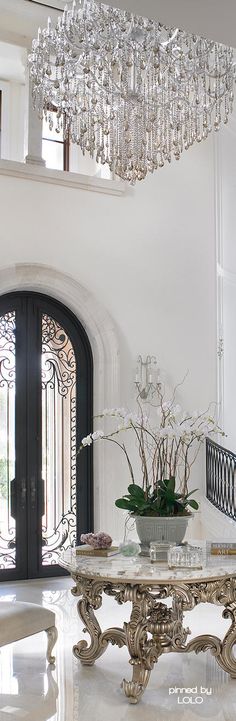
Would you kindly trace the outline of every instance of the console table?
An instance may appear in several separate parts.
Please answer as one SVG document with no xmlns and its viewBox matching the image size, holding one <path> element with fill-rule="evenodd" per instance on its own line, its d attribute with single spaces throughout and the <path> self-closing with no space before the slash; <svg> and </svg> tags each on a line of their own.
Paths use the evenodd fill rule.
<svg viewBox="0 0 236 721">
<path fill-rule="evenodd" d="M 132 680 L 123 680 L 122 685 L 124 692 L 131 703 L 137 703 L 147 686 L 151 671 L 161 655 L 168 652 L 186 653 L 210 650 L 218 663 L 232 678 L 236 678 L 236 658 L 232 649 L 236 643 L 236 560 L 226 557 L 206 557 L 205 567 L 201 570 L 179 569 L 169 570 L 166 563 L 151 564 L 148 558 L 126 559 L 119 555 L 106 558 L 90 557 L 80 558 L 73 549 L 62 554 L 59 562 L 61 566 L 70 572 L 75 584 L 71 594 L 79 597 L 78 612 L 90 637 L 90 642 L 81 639 L 73 648 L 74 655 L 85 665 L 92 665 L 105 651 L 109 643 L 115 644 L 119 647 L 126 645 L 129 651 L 132 670 Z M 191 631 L 183 626 L 183 613 L 192 609 L 197 605 L 206 602 L 223 606 L 223 617 L 231 619 L 230 627 L 222 641 L 216 636 L 208 634 L 200 635 L 187 642 L 187 638 Z M 129 623 L 124 623 L 123 628 L 115 627 L 102 631 L 94 612 L 101 606 L 103 593 L 113 597 L 119 605 L 131 601 L 132 607 Z M 172 605 L 169 609 L 162 600 L 172 597 Z"/>
</svg>

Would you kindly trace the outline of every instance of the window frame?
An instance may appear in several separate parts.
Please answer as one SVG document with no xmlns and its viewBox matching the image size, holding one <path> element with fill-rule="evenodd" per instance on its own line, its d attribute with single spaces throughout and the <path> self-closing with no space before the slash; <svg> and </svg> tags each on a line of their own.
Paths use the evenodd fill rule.
<svg viewBox="0 0 236 721">
<path fill-rule="evenodd" d="M 51 138 L 45 138 L 42 131 L 42 141 L 46 141 L 52 143 L 56 143 L 63 146 L 63 165 L 62 172 L 69 172 L 70 170 L 70 144 L 69 137 L 68 137 L 64 140 L 59 140 Z M 56 113 L 57 111 L 56 107 L 54 107 L 48 106 L 48 111 L 52 113 Z M 46 159 L 44 159 L 45 161 L 45 165 L 46 163 Z M 59 168 L 55 168 L 56 171 Z"/>
</svg>

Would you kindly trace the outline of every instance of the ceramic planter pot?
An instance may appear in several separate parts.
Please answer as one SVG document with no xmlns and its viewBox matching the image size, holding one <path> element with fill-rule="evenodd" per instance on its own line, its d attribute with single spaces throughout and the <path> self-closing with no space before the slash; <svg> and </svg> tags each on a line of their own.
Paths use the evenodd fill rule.
<svg viewBox="0 0 236 721">
<path fill-rule="evenodd" d="M 160 517 L 150 516 L 135 516 L 136 528 L 141 545 L 141 553 L 145 555 L 149 554 L 149 548 L 150 542 L 154 541 L 180 543 L 183 541 L 189 521 L 193 514 L 190 513 L 189 515 L 179 516 Z"/>
</svg>

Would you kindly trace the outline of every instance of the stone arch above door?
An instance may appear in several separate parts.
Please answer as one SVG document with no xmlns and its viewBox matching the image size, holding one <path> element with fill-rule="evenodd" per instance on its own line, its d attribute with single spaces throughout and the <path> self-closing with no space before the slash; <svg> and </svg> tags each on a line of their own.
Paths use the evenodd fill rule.
<svg viewBox="0 0 236 721">
<path fill-rule="evenodd" d="M 71 276 L 63 273 L 50 266 L 39 264 L 20 263 L 0 269 L 0 293 L 4 294 L 12 291 L 27 290 L 48 294 L 66 305 L 78 318 L 84 327 L 89 339 L 92 348 L 94 367 L 94 416 L 105 407 L 113 407 L 120 404 L 120 356 L 118 342 L 113 322 L 108 313 L 97 300 L 94 295 Z M 96 443 L 94 449 L 94 518 L 95 530 L 106 527 L 107 518 L 111 515 L 111 508 L 107 507 L 106 500 L 106 488 L 105 465 L 110 453 L 103 443 Z"/>
</svg>

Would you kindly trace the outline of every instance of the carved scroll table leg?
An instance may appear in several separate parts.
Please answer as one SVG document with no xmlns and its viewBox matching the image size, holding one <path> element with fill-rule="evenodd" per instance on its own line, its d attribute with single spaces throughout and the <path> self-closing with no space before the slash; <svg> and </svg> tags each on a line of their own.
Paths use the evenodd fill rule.
<svg viewBox="0 0 236 721">
<path fill-rule="evenodd" d="M 130 622 L 124 624 L 125 628 L 127 645 L 130 653 L 130 663 L 133 668 L 132 680 L 130 682 L 123 679 L 122 686 L 127 697 L 130 703 L 137 703 L 144 691 L 148 683 L 151 669 L 145 662 L 144 651 L 144 647 L 147 642 L 147 621 L 142 617 L 139 606 L 133 604 Z"/>
<path fill-rule="evenodd" d="M 132 660 L 130 661 L 133 665 L 133 670 L 132 681 L 127 682 L 124 678 L 122 683 L 122 687 L 124 690 L 126 696 L 131 704 L 137 704 L 141 697 L 148 683 L 151 671 L 149 671 L 146 669 L 142 668 L 141 663 Z"/>
<path fill-rule="evenodd" d="M 91 666 L 105 651 L 109 643 L 115 644 L 121 647 L 126 644 L 125 633 L 121 628 L 111 628 L 103 632 L 94 613 L 94 609 L 98 609 L 102 603 L 102 598 L 103 584 L 91 581 L 82 582 L 73 591 L 73 595 L 84 595 L 78 602 L 78 613 L 85 626 L 84 631 L 89 633 L 90 637 L 90 644 L 85 640 L 80 640 L 73 648 L 73 653 L 79 659 L 83 665 Z"/>
<path fill-rule="evenodd" d="M 223 609 L 223 618 L 230 618 L 232 622 L 231 625 L 222 642 L 222 646 L 220 654 L 216 655 L 216 659 L 221 667 L 228 673 L 229 673 L 232 678 L 236 678 L 236 656 L 234 653 L 234 648 L 236 654 L 236 602 Z"/>
<path fill-rule="evenodd" d="M 194 602 L 196 605 L 201 602 L 209 602 L 218 605 L 224 605 L 223 618 L 231 618 L 231 625 L 222 642 L 217 636 L 209 634 L 204 634 L 196 637 L 187 644 L 185 644 L 185 639 L 181 637 L 178 633 L 174 636 L 172 643 L 172 650 L 187 653 L 194 651 L 196 653 L 209 650 L 223 670 L 233 678 L 236 678 L 236 657 L 234 648 L 236 653 L 236 600 L 234 600 L 236 596 L 236 583 L 235 579 L 223 580 L 199 584 L 198 588 L 194 587 L 189 587 L 188 593 L 194 597 Z M 181 603 L 179 598 L 176 603 Z"/>
<path fill-rule="evenodd" d="M 165 633 L 166 609 L 163 604 L 157 603 L 142 591 L 137 590 L 135 586 L 130 593 L 133 594 L 133 603 L 130 621 L 124 625 L 126 636 L 126 641 L 130 654 L 130 663 L 133 669 L 132 680 L 128 681 L 124 679 L 122 685 L 124 691 L 130 703 L 134 704 L 139 701 L 148 683 L 151 671 L 164 649 L 167 637 Z M 159 622 L 164 630 L 163 636 L 159 635 L 160 626 Z M 152 634 L 150 638 L 147 633 Z"/>
<path fill-rule="evenodd" d="M 146 629 L 147 623 L 144 618 L 141 617 L 139 608 L 134 607 L 131 616 L 130 622 L 125 624 L 127 645 L 130 653 L 130 663 L 133 669 L 132 679 L 130 682 L 123 678 L 122 687 L 130 703 L 137 703 L 145 690 L 149 680 L 152 666 L 148 665 L 146 662 L 144 651 L 144 647 L 147 642 L 147 633 Z"/>
<path fill-rule="evenodd" d="M 189 629 L 185 629 L 182 624 L 183 620 L 182 604 L 177 603 L 174 598 L 172 607 L 168 608 L 166 604 L 161 603 L 159 599 L 168 597 L 170 589 L 166 588 L 160 588 L 153 594 L 148 587 L 141 586 L 130 589 L 127 588 L 124 600 L 132 600 L 133 604 L 130 622 L 125 625 L 127 644 L 131 656 L 130 662 L 133 667 L 133 676 L 131 682 L 123 681 L 123 688 L 127 697 L 131 703 L 137 703 L 142 695 L 148 683 L 151 671 L 162 653 L 172 651 L 173 638 L 177 637 L 181 639 L 181 643 L 185 642 Z"/>
</svg>

